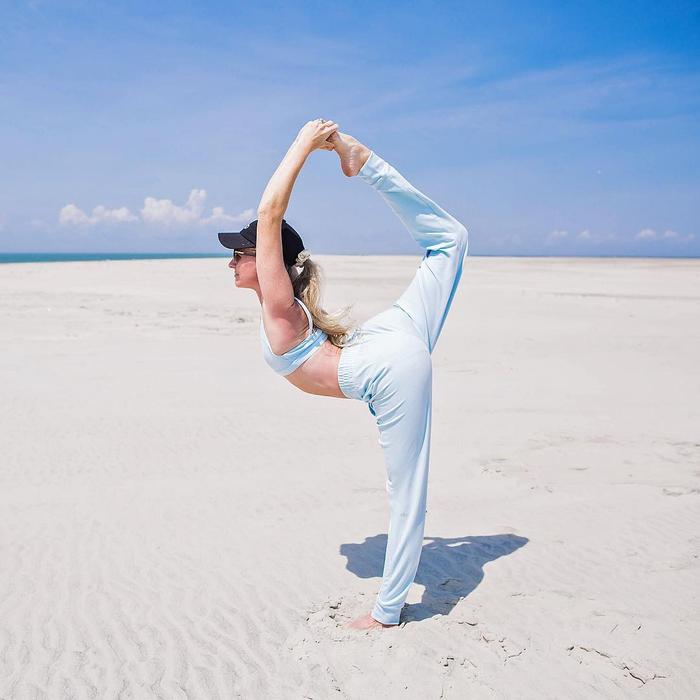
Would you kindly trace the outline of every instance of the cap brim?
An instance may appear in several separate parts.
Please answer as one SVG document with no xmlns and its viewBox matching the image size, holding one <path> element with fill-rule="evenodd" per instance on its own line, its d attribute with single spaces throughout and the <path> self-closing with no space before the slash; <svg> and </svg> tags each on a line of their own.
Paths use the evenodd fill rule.
<svg viewBox="0 0 700 700">
<path fill-rule="evenodd" d="M 248 240 L 239 232 L 219 232 L 218 237 L 221 244 L 225 247 L 231 249 L 240 249 L 252 247 L 255 245 Z"/>
</svg>

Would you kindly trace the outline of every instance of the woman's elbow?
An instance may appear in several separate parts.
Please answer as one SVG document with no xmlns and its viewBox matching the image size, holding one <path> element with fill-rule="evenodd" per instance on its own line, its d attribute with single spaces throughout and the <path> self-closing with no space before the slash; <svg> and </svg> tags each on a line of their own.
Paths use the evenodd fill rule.
<svg viewBox="0 0 700 700">
<path fill-rule="evenodd" d="M 273 203 L 263 203 L 257 208 L 258 220 L 264 219 L 273 220 L 282 220 L 285 212 L 282 207 Z"/>
</svg>

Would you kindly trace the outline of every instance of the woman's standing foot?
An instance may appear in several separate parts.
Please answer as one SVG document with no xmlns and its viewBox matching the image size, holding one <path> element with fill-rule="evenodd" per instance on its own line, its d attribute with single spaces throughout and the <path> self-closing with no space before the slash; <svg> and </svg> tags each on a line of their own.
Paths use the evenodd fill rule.
<svg viewBox="0 0 700 700">
<path fill-rule="evenodd" d="M 391 625 L 388 625 L 374 619 L 369 613 L 353 620 L 345 625 L 346 628 L 363 630 L 366 629 L 398 627 L 399 626 L 395 624 Z"/>
<path fill-rule="evenodd" d="M 358 141 L 353 137 L 347 134 L 336 131 L 327 140 L 333 144 L 335 152 L 339 155 L 342 172 L 349 177 L 356 176 L 359 172 L 371 154 L 371 150 Z"/>
</svg>

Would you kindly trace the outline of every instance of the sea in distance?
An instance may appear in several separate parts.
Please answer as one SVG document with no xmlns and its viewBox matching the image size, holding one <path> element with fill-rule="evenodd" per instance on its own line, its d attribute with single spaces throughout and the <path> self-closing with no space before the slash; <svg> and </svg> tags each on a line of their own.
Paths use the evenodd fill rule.
<svg viewBox="0 0 700 700">
<path fill-rule="evenodd" d="M 231 258 L 230 253 L 126 253 L 122 252 L 110 253 L 0 253 L 0 265 L 10 263 L 76 262 L 83 261 L 110 261 L 176 259 Z M 697 255 L 678 256 L 665 254 L 647 255 L 624 254 L 614 255 L 585 255 L 579 254 L 570 256 L 512 253 L 506 256 L 502 254 L 472 253 L 469 257 L 513 257 L 552 258 L 561 257 L 584 258 L 643 258 L 652 259 L 657 258 L 680 259 L 697 258 Z M 409 255 L 406 251 L 391 253 L 374 252 L 369 255 Z M 349 255 L 360 255 L 360 253 L 345 253 Z M 413 255 L 420 254 L 420 251 L 415 251 Z"/>
<path fill-rule="evenodd" d="M 63 262 L 90 261 L 123 260 L 177 259 L 200 258 L 228 258 L 231 254 L 203 253 L 0 253 L 0 264 L 9 263 Z"/>
</svg>

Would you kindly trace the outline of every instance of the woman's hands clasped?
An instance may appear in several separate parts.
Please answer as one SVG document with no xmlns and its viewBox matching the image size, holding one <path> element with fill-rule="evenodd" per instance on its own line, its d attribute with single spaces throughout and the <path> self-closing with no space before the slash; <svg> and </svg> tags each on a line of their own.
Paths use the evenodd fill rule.
<svg viewBox="0 0 700 700">
<path fill-rule="evenodd" d="M 300 130 L 295 140 L 304 148 L 311 152 L 318 149 L 327 150 L 334 150 L 334 144 L 327 140 L 338 128 L 338 124 L 334 122 L 320 119 L 316 119 L 307 122 Z"/>
</svg>

